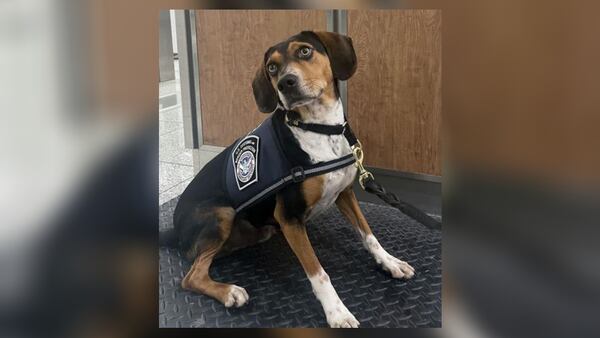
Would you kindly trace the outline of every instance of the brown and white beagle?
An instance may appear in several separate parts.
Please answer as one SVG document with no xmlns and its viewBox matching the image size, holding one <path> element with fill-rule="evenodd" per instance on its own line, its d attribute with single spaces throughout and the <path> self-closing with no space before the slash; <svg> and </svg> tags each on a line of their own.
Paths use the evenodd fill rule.
<svg viewBox="0 0 600 338">
<path fill-rule="evenodd" d="M 415 270 L 407 263 L 390 255 L 379 243 L 362 213 L 352 188 L 357 171 L 355 166 L 351 165 L 320 175 L 307 178 L 300 182 L 293 182 L 270 196 L 242 211 L 237 212 L 220 178 L 231 158 L 225 150 L 202 169 L 182 194 L 174 214 L 174 232 L 161 234 L 161 244 L 176 244 L 194 264 L 181 283 L 183 288 L 214 297 L 227 307 L 244 305 L 249 299 L 248 293 L 240 286 L 221 283 L 210 279 L 209 268 L 214 257 L 268 239 L 280 229 L 304 269 L 316 296 L 322 305 L 330 327 L 356 328 L 360 324 L 342 302 L 316 256 L 307 236 L 305 223 L 335 203 L 359 234 L 364 245 L 378 263 L 395 278 L 412 278 Z M 289 125 L 288 119 L 293 118 L 309 124 L 342 125 L 345 120 L 337 84 L 337 80 L 347 80 L 355 73 L 357 66 L 356 55 L 350 38 L 336 33 L 304 31 L 268 49 L 252 84 L 255 100 L 261 112 L 272 113 L 273 127 L 283 140 L 285 155 L 297 164 L 306 165 L 329 161 L 353 153 L 344 135 L 325 135 Z"/>
</svg>

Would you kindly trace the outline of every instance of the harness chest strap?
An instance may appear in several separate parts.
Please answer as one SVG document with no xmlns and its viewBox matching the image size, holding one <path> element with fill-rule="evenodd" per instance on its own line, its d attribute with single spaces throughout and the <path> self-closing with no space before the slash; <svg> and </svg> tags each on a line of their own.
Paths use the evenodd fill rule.
<svg viewBox="0 0 600 338">
<path fill-rule="evenodd" d="M 330 161 L 316 163 L 310 166 L 298 166 L 294 167 L 290 170 L 290 174 L 280 179 L 268 187 L 241 204 L 236 209 L 236 213 L 277 191 L 288 183 L 293 182 L 297 183 L 303 181 L 309 177 L 321 175 L 343 168 L 356 162 L 359 173 L 359 181 L 364 190 L 363 180 L 368 177 L 373 177 L 370 172 L 366 171 L 362 164 L 363 157 L 361 145 L 346 120 L 344 124 L 328 125 L 312 123 L 305 123 L 299 120 L 291 119 L 287 119 L 287 125 L 320 134 L 329 135 L 341 135 L 343 134 L 352 149 L 352 153 Z"/>
<path fill-rule="evenodd" d="M 236 208 L 236 212 L 238 212 L 274 192 L 285 186 L 287 183 L 292 182 L 298 183 L 303 181 L 307 178 L 320 175 L 343 168 L 355 162 L 354 154 L 350 154 L 331 161 L 321 162 L 311 166 L 305 167 L 299 166 L 292 168 L 290 174 L 282 178 L 250 199 L 240 205 Z"/>
</svg>

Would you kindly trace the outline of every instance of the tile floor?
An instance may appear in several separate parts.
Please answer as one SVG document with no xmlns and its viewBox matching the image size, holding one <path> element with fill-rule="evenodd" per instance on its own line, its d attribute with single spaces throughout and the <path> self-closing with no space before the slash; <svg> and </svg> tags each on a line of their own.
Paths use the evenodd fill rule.
<svg viewBox="0 0 600 338">
<path fill-rule="evenodd" d="M 192 150 L 185 148 L 184 142 L 183 125 L 180 90 L 178 61 L 175 61 L 176 80 L 168 81 L 159 83 L 159 201 L 159 205 L 177 196 L 182 192 L 192 179 L 194 175 Z"/>
</svg>

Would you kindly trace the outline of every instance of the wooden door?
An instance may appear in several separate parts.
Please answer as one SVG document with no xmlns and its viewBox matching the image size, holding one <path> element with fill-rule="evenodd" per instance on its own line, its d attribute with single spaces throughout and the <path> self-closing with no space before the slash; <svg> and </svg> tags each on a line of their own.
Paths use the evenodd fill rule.
<svg viewBox="0 0 600 338">
<path fill-rule="evenodd" d="M 366 163 L 371 166 L 407 172 L 441 175 L 441 140 L 440 136 L 441 120 L 441 10 L 349 10 L 348 15 L 348 35 L 352 37 L 358 60 L 358 71 L 348 82 L 348 112 L 352 125 L 365 148 Z"/>
<path fill-rule="evenodd" d="M 251 83 L 257 69 L 262 62 L 265 51 L 272 45 L 304 30 L 327 30 L 326 11 L 308 10 L 289 11 L 281 10 L 197 10 L 196 15 L 197 39 L 199 64 L 200 92 L 203 144 L 219 146 L 227 146 L 237 138 L 256 127 L 266 116 L 258 111 L 252 93 Z"/>
</svg>

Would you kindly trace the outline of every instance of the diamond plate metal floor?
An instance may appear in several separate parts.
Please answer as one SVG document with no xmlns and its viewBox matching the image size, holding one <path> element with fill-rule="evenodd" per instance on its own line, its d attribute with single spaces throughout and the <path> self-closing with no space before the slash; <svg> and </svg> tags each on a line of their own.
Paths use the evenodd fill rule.
<svg viewBox="0 0 600 338">
<path fill-rule="evenodd" d="M 361 207 L 381 245 L 393 255 L 410 263 L 417 272 L 411 280 L 396 280 L 378 267 L 372 257 L 363 247 L 358 236 L 336 208 L 332 208 L 307 225 L 310 240 L 321 262 L 343 302 L 359 321 L 362 327 L 388 327 L 392 328 L 441 327 L 441 232 L 428 229 L 393 208 L 361 202 Z M 212 298 L 183 290 L 180 286 L 181 280 L 191 265 L 174 249 L 160 248 L 159 259 L 159 327 L 327 327 L 325 316 L 300 265 L 281 233 L 266 242 L 215 260 L 211 268 L 211 276 L 218 281 L 236 284 L 245 288 L 251 297 L 249 303 L 240 308 L 228 309 Z M 160 207 L 160 229 L 172 226 L 171 218 L 177 199 L 173 199 Z"/>
</svg>

